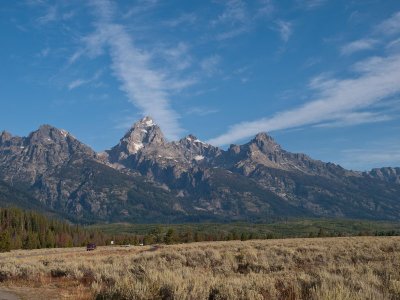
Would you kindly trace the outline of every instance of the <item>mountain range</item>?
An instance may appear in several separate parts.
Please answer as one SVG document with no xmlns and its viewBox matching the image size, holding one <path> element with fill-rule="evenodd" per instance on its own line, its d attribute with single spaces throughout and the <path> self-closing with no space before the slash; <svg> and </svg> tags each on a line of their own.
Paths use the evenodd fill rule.
<svg viewBox="0 0 400 300">
<path fill-rule="evenodd" d="M 114 147 L 99 154 L 67 132 L 45 124 L 25 137 L 14 136 L 4 130 L 0 135 L 0 206 L 10 205 L 44 211 L 79 223 L 98 222 L 163 222 L 240 221 L 263 222 L 290 217 L 330 217 L 372 219 L 400 220 L 400 168 L 382 168 L 364 172 L 347 170 L 338 165 L 315 160 L 304 154 L 292 153 L 283 149 L 267 133 L 259 133 L 248 143 L 241 145 L 232 145 L 225 150 L 203 142 L 191 134 L 178 141 L 167 141 L 158 125 L 148 116 L 133 125 Z"/>
</svg>

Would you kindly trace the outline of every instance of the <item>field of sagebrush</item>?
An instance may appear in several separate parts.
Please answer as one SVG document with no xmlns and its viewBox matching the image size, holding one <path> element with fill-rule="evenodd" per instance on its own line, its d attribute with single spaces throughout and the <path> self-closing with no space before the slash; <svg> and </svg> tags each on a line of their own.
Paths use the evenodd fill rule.
<svg viewBox="0 0 400 300">
<path fill-rule="evenodd" d="M 326 238 L 238 241 L 182 244 L 123 248 L 124 247 L 102 247 L 92 252 L 86 252 L 83 248 L 18 251 L 0 254 L 0 288 L 28 286 L 37 291 L 48 289 L 59 290 L 59 298 L 88 299 L 400 299 L 400 237 L 344 237 L 342 238 Z"/>
</svg>

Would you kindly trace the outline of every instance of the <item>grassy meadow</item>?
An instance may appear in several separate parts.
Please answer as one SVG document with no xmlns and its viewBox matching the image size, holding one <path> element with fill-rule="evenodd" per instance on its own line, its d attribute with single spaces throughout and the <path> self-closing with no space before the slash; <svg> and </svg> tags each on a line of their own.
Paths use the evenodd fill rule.
<svg viewBox="0 0 400 300">
<path fill-rule="evenodd" d="M 62 299 L 400 299 L 400 237 L 337 237 L 333 238 L 309 238 L 191 243 L 187 244 L 120 247 L 99 247 L 96 251 L 88 252 L 83 248 L 20 250 L 0 254 L 0 289 L 7 289 L 24 296 L 24 292 L 29 291 L 29 299 L 45 299 L 50 297 Z"/>
</svg>

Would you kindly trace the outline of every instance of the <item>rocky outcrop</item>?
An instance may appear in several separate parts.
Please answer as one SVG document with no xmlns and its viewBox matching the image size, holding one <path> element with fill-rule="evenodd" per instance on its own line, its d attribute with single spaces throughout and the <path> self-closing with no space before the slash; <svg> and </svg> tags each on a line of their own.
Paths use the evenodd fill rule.
<svg viewBox="0 0 400 300">
<path fill-rule="evenodd" d="M 385 167 L 383 168 L 375 168 L 368 172 L 365 172 L 364 175 L 371 178 L 374 178 L 388 182 L 398 184 L 400 184 L 400 167 L 395 168 L 391 167 Z"/>
</svg>

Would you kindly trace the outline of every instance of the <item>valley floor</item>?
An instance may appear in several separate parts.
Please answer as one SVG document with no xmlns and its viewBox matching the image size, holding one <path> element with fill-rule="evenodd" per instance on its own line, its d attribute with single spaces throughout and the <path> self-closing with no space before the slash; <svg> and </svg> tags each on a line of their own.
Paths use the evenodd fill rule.
<svg viewBox="0 0 400 300">
<path fill-rule="evenodd" d="M 88 252 L 83 248 L 23 250 L 0 254 L 0 291 L 11 293 L 23 299 L 400 299 L 400 237 L 338 237 L 336 238 L 314 238 L 217 242 L 208 242 L 174 245 L 116 247 L 100 247 L 94 251 Z"/>
</svg>

